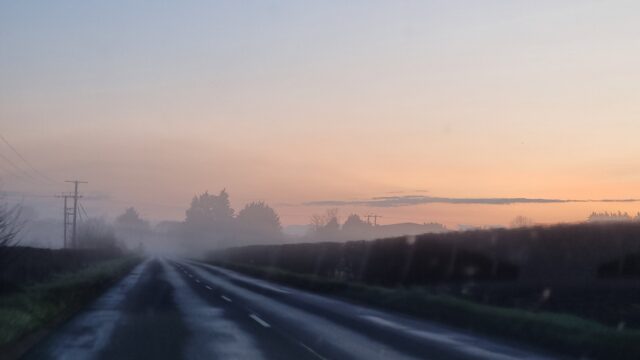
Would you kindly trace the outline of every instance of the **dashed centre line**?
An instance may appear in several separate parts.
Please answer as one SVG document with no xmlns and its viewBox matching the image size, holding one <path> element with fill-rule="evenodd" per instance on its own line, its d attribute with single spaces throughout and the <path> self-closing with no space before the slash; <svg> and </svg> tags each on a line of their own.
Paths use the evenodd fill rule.
<svg viewBox="0 0 640 360">
<path fill-rule="evenodd" d="M 207 285 L 206 287 L 208 290 L 212 290 L 212 288 L 211 287 Z"/>
<path fill-rule="evenodd" d="M 222 294 L 221 298 L 226 301 L 228 302 L 232 302 L 233 301 L 229 298 L 223 295 Z"/>
<path fill-rule="evenodd" d="M 200 283 L 200 280 L 196 279 L 194 280 L 198 283 Z"/>
<path fill-rule="evenodd" d="M 270 328 L 272 326 L 265 321 L 261 319 L 261 318 L 254 314 L 250 314 L 249 316 L 254 320 L 264 327 L 266 328 Z"/>
</svg>

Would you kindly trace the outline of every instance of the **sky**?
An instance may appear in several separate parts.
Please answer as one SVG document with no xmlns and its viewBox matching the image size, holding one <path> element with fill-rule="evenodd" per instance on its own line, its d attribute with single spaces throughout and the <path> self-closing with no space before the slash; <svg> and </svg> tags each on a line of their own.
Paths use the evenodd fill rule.
<svg viewBox="0 0 640 360">
<path fill-rule="evenodd" d="M 112 217 L 132 205 L 151 220 L 182 219 L 193 194 L 227 188 L 236 211 L 250 201 L 264 200 L 277 209 L 284 224 L 305 224 L 312 214 L 336 205 L 344 217 L 350 213 L 382 215 L 381 222 L 441 222 L 448 226 L 505 224 L 519 214 L 543 223 L 582 221 L 593 211 L 640 211 L 639 202 L 529 202 L 504 204 L 432 202 L 381 207 L 366 201 L 373 198 L 411 196 L 454 199 L 640 199 L 640 39 L 639 4 L 634 1 L 224 1 L 0 1 L 0 133 L 30 165 L 4 143 L 0 143 L 0 186 L 7 199 L 33 205 L 41 214 L 53 217 L 63 204 L 52 195 L 72 189 L 64 180 L 83 179 L 84 204 L 91 215 Z"/>
</svg>

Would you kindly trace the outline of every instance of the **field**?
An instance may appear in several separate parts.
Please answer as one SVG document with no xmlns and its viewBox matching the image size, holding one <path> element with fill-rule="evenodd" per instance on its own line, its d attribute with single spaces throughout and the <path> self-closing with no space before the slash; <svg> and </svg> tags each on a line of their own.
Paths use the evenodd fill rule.
<svg viewBox="0 0 640 360">
<path fill-rule="evenodd" d="M 586 224 L 446 233 L 366 241 L 337 242 L 296 244 L 234 248 L 210 254 L 209 260 L 266 268 L 276 268 L 290 273 L 311 275 L 323 278 L 391 288 L 398 287 L 427 287 L 431 290 L 491 305 L 557 312 L 566 312 L 593 319 L 608 325 L 640 328 L 640 228 L 640 223 L 618 224 Z"/>
<path fill-rule="evenodd" d="M 92 264 L 122 256 L 121 252 L 117 250 L 95 250 L 73 249 L 47 249 L 27 247 L 2 247 L 0 251 L 0 295 L 9 293 L 31 284 L 44 281 L 51 278 L 56 274 L 80 270 Z"/>
<path fill-rule="evenodd" d="M 434 234 L 369 241 L 259 246 L 230 249 L 209 254 L 209 261 L 253 275 L 318 292 L 329 293 L 358 301 L 487 333 L 527 341 L 568 354 L 601 358 L 615 353 L 617 358 L 639 353 L 640 335 L 640 224 L 586 224 Z"/>
<path fill-rule="evenodd" d="M 377 287 L 308 275 L 294 274 L 272 268 L 262 268 L 213 261 L 213 264 L 223 266 L 249 275 L 324 294 L 328 294 L 383 309 L 396 311 L 413 316 L 437 321 L 479 333 L 507 338 L 538 346 L 560 353 L 580 357 L 600 359 L 636 359 L 640 351 L 640 331 L 611 327 L 573 315 L 485 305 L 445 294 L 435 293 L 425 288 L 393 288 Z"/>
<path fill-rule="evenodd" d="M 77 252 L 59 251 L 48 254 L 49 262 L 52 266 L 52 270 L 49 275 L 45 275 L 45 264 L 39 264 L 33 271 L 24 273 L 20 279 L 25 283 L 18 286 L 13 282 L 10 290 L 0 295 L 0 352 L 5 351 L 19 340 L 49 324 L 54 321 L 64 319 L 95 298 L 116 281 L 129 272 L 139 259 L 135 257 L 116 257 L 112 254 L 87 251 Z M 29 261 L 20 263 L 17 259 L 11 266 L 12 270 L 28 268 Z M 32 253 L 40 253 L 38 249 L 25 250 Z M 63 265 L 67 259 L 76 259 Z"/>
</svg>

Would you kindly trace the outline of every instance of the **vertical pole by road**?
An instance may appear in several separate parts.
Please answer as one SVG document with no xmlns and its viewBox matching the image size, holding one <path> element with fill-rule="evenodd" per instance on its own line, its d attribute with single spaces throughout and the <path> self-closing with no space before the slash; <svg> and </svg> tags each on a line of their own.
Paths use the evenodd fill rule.
<svg viewBox="0 0 640 360">
<path fill-rule="evenodd" d="M 69 220 L 70 215 L 71 215 L 69 206 L 68 202 L 69 198 L 73 197 L 73 195 L 62 193 L 62 194 L 55 196 L 64 200 L 63 205 L 64 205 L 63 210 L 63 248 L 68 248 L 72 245 L 69 241 L 69 232 L 68 228 L 71 224 Z"/>
<path fill-rule="evenodd" d="M 79 247 L 78 246 L 76 234 L 77 218 L 77 214 L 78 192 L 78 183 L 77 181 L 73 184 L 75 185 L 74 192 L 74 197 L 73 218 L 72 239 L 73 247 L 75 248 Z"/>
<path fill-rule="evenodd" d="M 73 209 L 72 229 L 71 246 L 74 248 L 78 248 L 79 246 L 77 239 L 77 220 L 78 200 L 81 196 L 78 195 L 78 185 L 81 183 L 86 184 L 86 181 L 72 180 L 68 180 L 64 182 L 74 183 L 74 193 L 72 196 L 74 200 Z"/>
<path fill-rule="evenodd" d="M 68 217 L 68 196 L 64 195 L 64 211 L 63 222 L 64 220 L 63 226 L 64 230 L 63 241 L 63 246 L 64 248 L 68 248 L 68 239 L 67 231 Z"/>
</svg>

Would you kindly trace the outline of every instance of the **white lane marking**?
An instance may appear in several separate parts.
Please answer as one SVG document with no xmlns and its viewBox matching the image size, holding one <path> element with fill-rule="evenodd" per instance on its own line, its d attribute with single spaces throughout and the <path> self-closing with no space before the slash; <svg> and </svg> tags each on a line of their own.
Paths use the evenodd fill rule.
<svg viewBox="0 0 640 360">
<path fill-rule="evenodd" d="M 189 274 L 187 275 L 191 278 L 193 278 L 193 275 Z"/>
<path fill-rule="evenodd" d="M 289 294 L 292 292 L 277 287 L 270 284 L 265 281 L 256 279 L 229 271 L 225 269 L 215 268 L 217 270 L 230 277 L 237 279 L 246 283 L 251 283 L 261 287 L 267 289 L 284 294 Z"/>
<path fill-rule="evenodd" d="M 205 264 L 206 267 L 214 269 L 220 272 L 229 277 L 242 281 L 246 283 L 251 283 L 261 287 L 267 289 L 284 294 L 291 294 L 291 291 L 286 290 L 272 285 L 265 281 L 249 277 L 249 276 L 242 275 L 233 271 L 216 266 Z M 204 263 L 194 261 L 190 261 L 191 264 L 197 265 L 201 265 Z"/>
<path fill-rule="evenodd" d="M 198 283 L 200 283 L 200 280 L 196 279 L 194 280 Z"/>
<path fill-rule="evenodd" d="M 260 318 L 256 315 L 254 314 L 250 314 L 250 317 L 264 327 L 269 328 L 270 326 L 270 324 L 269 324 Z"/>
<path fill-rule="evenodd" d="M 181 358 L 190 359 L 212 359 L 216 358 L 231 359 L 260 359 L 264 357 L 263 352 L 256 342 L 254 337 L 245 329 L 238 327 L 237 323 L 229 320 L 225 314 L 225 310 L 214 306 L 203 298 L 197 295 L 197 290 L 177 272 L 172 270 L 168 267 L 164 267 L 166 271 L 163 278 L 174 288 L 173 292 L 176 309 L 180 312 L 182 321 L 190 334 L 185 344 Z M 249 327 L 253 326 L 256 332 L 261 330 L 257 326 L 248 323 Z M 211 341 L 212 337 L 223 339 L 225 341 Z M 246 310 L 240 316 L 248 316 Z M 90 356 L 83 356 L 79 358 L 90 358 Z M 75 334 L 82 334 L 82 329 Z"/>
<path fill-rule="evenodd" d="M 228 302 L 232 302 L 233 301 L 229 298 L 223 295 L 222 294 L 221 298 Z"/>
<path fill-rule="evenodd" d="M 208 290 L 212 290 L 212 288 L 211 287 L 207 285 L 206 287 Z"/>
<path fill-rule="evenodd" d="M 299 344 L 313 355 L 319 359 L 323 360 L 327 360 L 315 351 L 308 346 L 301 342 Z"/>
</svg>

